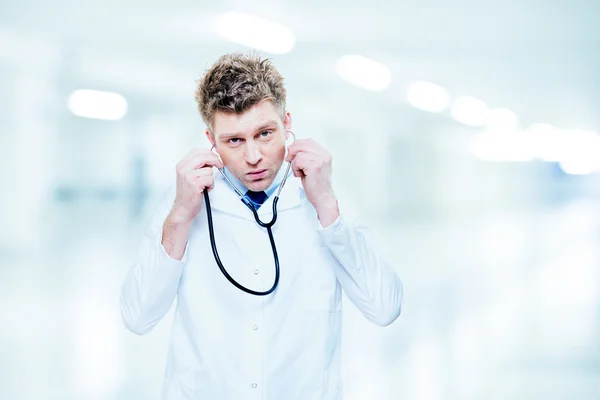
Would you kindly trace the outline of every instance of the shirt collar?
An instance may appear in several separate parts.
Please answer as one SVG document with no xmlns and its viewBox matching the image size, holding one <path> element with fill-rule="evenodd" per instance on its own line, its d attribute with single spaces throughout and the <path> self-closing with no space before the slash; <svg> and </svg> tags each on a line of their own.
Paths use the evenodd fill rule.
<svg viewBox="0 0 600 400">
<path fill-rule="evenodd" d="M 276 191 L 283 180 L 287 166 L 287 163 L 283 162 L 275 178 L 272 183 L 265 191 L 268 198 Z M 224 173 L 238 190 L 245 195 L 248 190 L 239 180 L 224 167 L 223 170 Z"/>
</svg>

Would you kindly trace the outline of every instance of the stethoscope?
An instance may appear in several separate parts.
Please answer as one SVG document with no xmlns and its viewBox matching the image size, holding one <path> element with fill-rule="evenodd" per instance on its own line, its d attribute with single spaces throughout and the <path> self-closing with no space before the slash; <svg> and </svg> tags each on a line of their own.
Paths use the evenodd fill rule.
<svg viewBox="0 0 600 400">
<path fill-rule="evenodd" d="M 258 296 L 263 296 L 272 293 L 276 288 L 279 282 L 280 271 L 278 255 L 271 228 L 275 223 L 277 219 L 277 205 L 280 194 L 285 184 L 291 168 L 291 162 L 289 162 L 285 174 L 273 200 L 273 215 L 271 221 L 267 222 L 261 221 L 254 204 L 247 199 L 244 194 L 240 192 L 225 174 L 221 168 L 218 169 L 220 173 L 229 186 L 234 190 L 244 204 L 251 210 L 258 225 L 267 229 L 274 258 L 275 266 L 275 277 L 273 285 L 269 290 L 261 292 L 252 290 L 245 287 L 232 278 L 224 267 L 219 256 L 215 240 L 214 229 L 210 202 L 207 189 L 204 191 L 209 233 L 212 250 L 216 262 L 223 275 L 237 288 L 247 293 Z M 295 143 L 296 138 L 294 133 L 290 130 L 286 131 L 292 135 Z M 214 144 L 210 151 L 214 151 Z"/>
</svg>

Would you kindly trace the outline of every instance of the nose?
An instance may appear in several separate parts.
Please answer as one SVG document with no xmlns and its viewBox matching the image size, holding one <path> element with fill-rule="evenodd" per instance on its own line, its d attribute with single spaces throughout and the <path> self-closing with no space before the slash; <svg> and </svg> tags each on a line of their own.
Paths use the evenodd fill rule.
<svg viewBox="0 0 600 400">
<path fill-rule="evenodd" d="M 262 158 L 262 153 L 261 155 L 260 149 L 258 145 L 252 141 L 248 141 L 247 143 L 246 150 L 245 159 L 247 163 L 254 165 L 258 163 Z"/>
</svg>

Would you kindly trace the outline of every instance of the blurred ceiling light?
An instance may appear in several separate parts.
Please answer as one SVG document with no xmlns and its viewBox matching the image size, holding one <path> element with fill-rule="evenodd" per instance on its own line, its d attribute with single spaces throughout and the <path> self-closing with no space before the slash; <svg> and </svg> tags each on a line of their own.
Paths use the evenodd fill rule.
<svg viewBox="0 0 600 400">
<path fill-rule="evenodd" d="M 493 108 L 489 113 L 487 119 L 486 124 L 487 130 L 514 130 L 518 129 L 519 125 L 518 117 L 516 113 L 510 109 L 504 108 Z"/>
<path fill-rule="evenodd" d="M 565 173 L 575 175 L 581 175 L 590 174 L 594 172 L 600 171 L 600 137 L 597 133 L 590 131 L 569 129 L 563 131 L 564 136 L 562 153 L 559 162 L 559 166 Z"/>
<path fill-rule="evenodd" d="M 279 54 L 289 53 L 295 45 L 295 38 L 293 32 L 288 28 L 280 24 L 247 14 L 240 12 L 227 12 L 219 17 L 217 21 L 217 31 L 220 35 L 233 42 L 237 43 L 263 51 Z"/>
<path fill-rule="evenodd" d="M 511 132 L 498 132 L 494 133 L 488 132 L 481 133 L 475 136 L 471 143 L 471 150 L 475 156 L 484 161 L 503 162 L 525 162 L 533 160 L 535 154 L 531 144 L 526 137 L 522 135 L 517 131 Z"/>
<path fill-rule="evenodd" d="M 593 170 L 583 163 L 574 160 L 569 161 L 565 161 L 558 163 L 562 171 L 570 175 L 585 175 L 592 174 Z"/>
<path fill-rule="evenodd" d="M 452 105 L 451 112 L 452 117 L 458 122 L 472 127 L 482 126 L 486 123 L 489 112 L 487 105 L 482 101 L 472 97 L 465 96 L 455 99 Z"/>
<path fill-rule="evenodd" d="M 81 117 L 108 120 L 118 120 L 124 117 L 128 109 L 128 105 L 126 99 L 122 96 L 116 93 L 94 90 L 83 89 L 72 92 L 68 99 L 68 108 L 73 114 Z"/>
<path fill-rule="evenodd" d="M 372 91 L 382 91 L 388 87 L 391 81 L 391 72 L 385 65 L 360 55 L 345 55 L 340 58 L 336 65 L 337 73 L 345 80 L 349 83 L 361 88 Z"/>
<path fill-rule="evenodd" d="M 547 123 L 537 123 L 530 126 L 524 133 L 532 143 L 535 149 L 536 157 L 544 161 L 553 162 L 559 162 L 564 151 L 564 136 L 558 129 Z"/>
<path fill-rule="evenodd" d="M 412 106 L 418 109 L 430 112 L 442 112 L 449 106 L 450 100 L 450 96 L 446 89 L 436 84 L 423 81 L 417 81 L 410 86 L 407 93 L 407 100 Z"/>
</svg>

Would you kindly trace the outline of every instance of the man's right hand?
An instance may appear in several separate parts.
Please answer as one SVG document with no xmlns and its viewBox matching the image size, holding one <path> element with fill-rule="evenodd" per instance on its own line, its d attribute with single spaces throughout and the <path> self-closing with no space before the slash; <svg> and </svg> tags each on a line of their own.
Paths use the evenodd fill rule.
<svg viewBox="0 0 600 400">
<path fill-rule="evenodd" d="M 213 189 L 214 183 L 212 167 L 222 168 L 223 164 L 215 154 L 208 150 L 202 149 L 194 149 L 176 165 L 177 180 L 175 200 L 171 210 L 163 225 L 163 232 L 161 242 L 169 256 L 177 260 L 182 260 L 185 251 L 192 222 L 199 212 L 202 204 L 204 191 Z"/>
<path fill-rule="evenodd" d="M 223 165 L 218 156 L 209 150 L 203 149 L 194 149 L 187 154 L 176 166 L 176 195 L 171 212 L 170 217 L 174 223 L 187 223 L 192 221 L 200 211 L 203 199 L 203 194 L 205 190 L 212 190 L 214 183 L 213 172 L 212 167 L 223 168 Z"/>
</svg>

